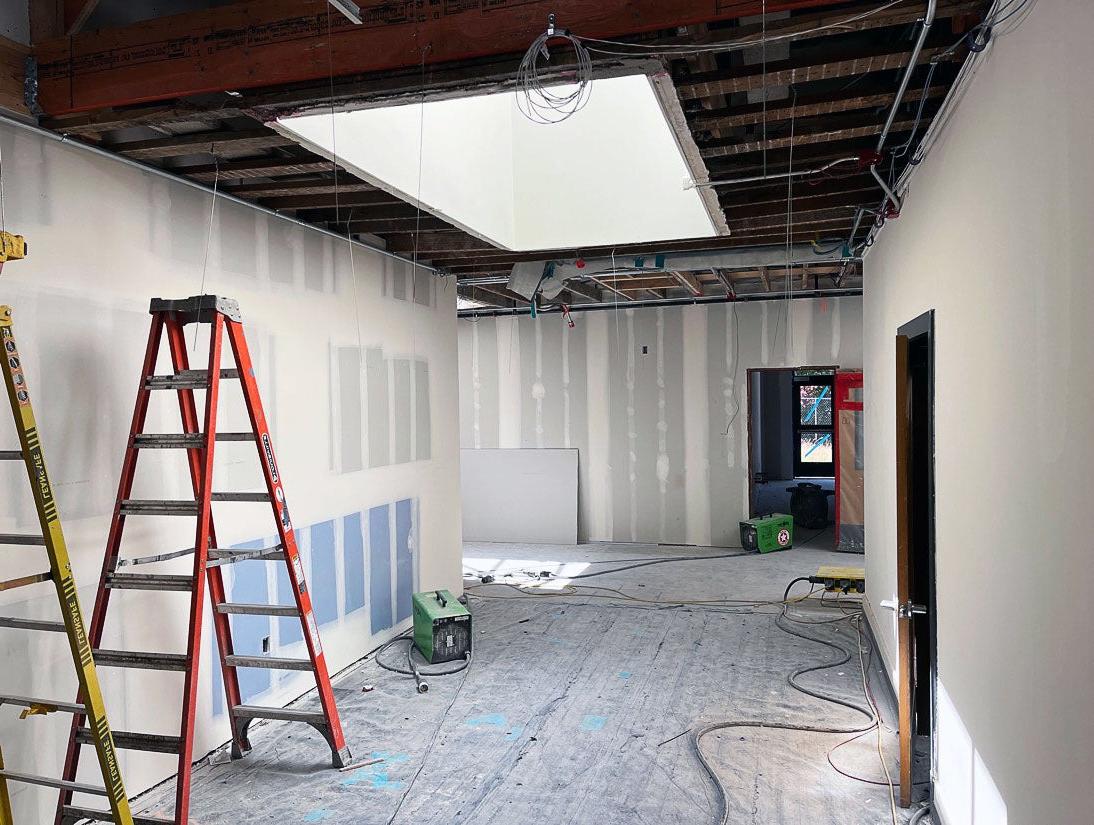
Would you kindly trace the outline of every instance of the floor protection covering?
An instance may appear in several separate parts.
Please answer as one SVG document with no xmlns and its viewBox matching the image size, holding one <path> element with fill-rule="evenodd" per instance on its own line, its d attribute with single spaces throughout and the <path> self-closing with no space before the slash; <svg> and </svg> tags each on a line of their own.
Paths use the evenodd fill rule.
<svg viewBox="0 0 1094 825">
<path fill-rule="evenodd" d="M 416 694 L 413 679 L 380 669 L 371 657 L 336 680 L 336 695 L 354 760 L 380 760 L 343 773 L 330 767 L 328 748 L 307 726 L 273 722 L 252 728 L 253 751 L 244 760 L 200 766 L 193 776 L 192 822 L 202 825 L 265 823 L 347 825 L 448 823 L 566 825 L 617 823 L 708 825 L 720 817 L 719 797 L 697 759 L 690 731 L 725 718 L 856 727 L 864 717 L 794 691 L 785 680 L 790 669 L 837 658 L 831 649 L 784 633 L 774 624 L 779 607 L 662 606 L 656 600 L 779 599 L 788 580 L 846 558 L 820 551 L 794 550 L 785 553 L 651 565 L 574 581 L 578 594 L 527 598 L 501 584 L 472 588 L 475 657 L 463 674 L 429 679 L 429 693 Z M 827 752 L 849 736 L 746 728 L 712 732 L 702 745 L 728 788 L 729 823 L 881 825 L 891 822 L 888 788 L 841 776 L 827 762 Z M 469 546 L 466 565 L 510 583 L 542 570 L 608 571 L 638 557 L 711 555 L 718 551 L 617 545 L 563 547 Z M 863 704 L 862 680 L 851 621 L 793 627 L 840 643 L 856 653 L 846 665 L 802 677 L 803 684 Z M 836 750 L 831 758 L 844 772 L 883 782 L 874 732 Z M 140 811 L 170 811 L 173 783 L 142 797 Z M 793 611 L 808 621 L 838 618 L 837 608 L 801 607 Z M 895 736 L 885 727 L 882 736 L 890 771 L 896 777 Z M 626 601 L 596 586 L 621 590 L 646 602 Z M 393 648 L 384 655 L 398 662 L 402 654 Z M 318 705 L 308 696 L 300 706 Z"/>
</svg>

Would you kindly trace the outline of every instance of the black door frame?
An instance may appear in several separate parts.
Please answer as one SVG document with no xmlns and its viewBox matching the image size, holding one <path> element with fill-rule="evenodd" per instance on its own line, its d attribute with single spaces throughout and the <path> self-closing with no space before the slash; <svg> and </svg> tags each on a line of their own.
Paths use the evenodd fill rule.
<svg viewBox="0 0 1094 825">
<path fill-rule="evenodd" d="M 913 718 L 911 734 L 930 731 L 930 769 L 932 774 L 936 759 L 937 731 L 937 634 L 935 466 L 935 359 L 934 310 L 930 310 L 898 328 L 897 335 L 907 340 L 909 352 L 909 424 L 926 426 L 925 439 L 918 444 L 925 454 L 916 456 L 926 464 L 921 468 L 922 476 L 917 478 L 914 458 L 909 463 L 907 515 L 919 513 L 927 522 L 919 531 L 910 523 L 906 525 L 909 538 L 909 571 L 910 585 L 909 600 L 912 605 L 925 607 L 925 613 L 911 613 L 913 648 L 909 653 L 914 681 L 923 659 L 920 645 L 926 640 L 928 647 L 926 687 L 929 692 L 929 719 L 922 720 L 917 712 Z M 911 455 L 918 440 L 909 428 L 907 449 Z M 912 712 L 922 706 L 914 688 L 910 698 Z M 925 500 L 917 502 L 917 494 L 925 495 Z M 918 392 L 925 392 L 925 399 L 918 399 Z M 925 360 L 925 365 L 918 366 L 920 359 Z M 926 386 L 915 386 L 921 380 Z M 917 409 L 917 400 L 924 406 Z M 918 537 L 917 541 L 910 540 L 913 535 Z M 919 692 L 925 685 L 918 684 Z M 925 567 L 926 582 L 922 574 Z"/>
</svg>

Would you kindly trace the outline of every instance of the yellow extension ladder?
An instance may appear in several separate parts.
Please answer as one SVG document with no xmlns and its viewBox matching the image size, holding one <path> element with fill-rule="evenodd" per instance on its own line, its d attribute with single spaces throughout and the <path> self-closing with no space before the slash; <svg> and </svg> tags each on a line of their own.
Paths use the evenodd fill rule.
<svg viewBox="0 0 1094 825">
<path fill-rule="evenodd" d="M 0 694 L 0 704 L 24 707 L 20 717 L 56 712 L 85 714 L 88 724 L 80 739 L 94 745 L 104 781 L 104 787 L 18 772 L 5 765 L 0 753 L 0 825 L 14 825 L 7 785 L 9 780 L 106 797 L 109 801 L 113 821 L 119 825 L 134 825 L 122 780 L 90 646 L 87 638 L 68 553 L 47 471 L 12 323 L 12 312 L 9 306 L 0 306 L 0 345 L 3 357 L 2 371 L 21 447 L 19 451 L 0 451 L 0 461 L 21 461 L 25 464 L 43 535 L 22 535 L 0 534 L 0 545 L 44 546 L 50 565 L 49 571 L 0 582 L 0 591 L 52 581 L 55 585 L 63 620 L 53 621 L 0 617 L 0 628 L 66 633 L 79 681 L 78 703 Z"/>
</svg>

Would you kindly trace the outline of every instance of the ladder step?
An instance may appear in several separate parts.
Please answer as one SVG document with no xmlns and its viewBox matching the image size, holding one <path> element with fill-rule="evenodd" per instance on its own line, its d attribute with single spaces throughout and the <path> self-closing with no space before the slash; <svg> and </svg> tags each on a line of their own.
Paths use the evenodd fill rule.
<svg viewBox="0 0 1094 825">
<path fill-rule="evenodd" d="M 269 493 L 259 492 L 211 492 L 211 500 L 217 502 L 269 502 L 271 499 Z"/>
<path fill-rule="evenodd" d="M 200 510 L 198 501 L 180 500 L 123 500 L 121 507 L 121 515 L 156 515 L 179 516 L 195 516 L 199 514 Z"/>
<path fill-rule="evenodd" d="M 29 774 L 3 769 L 0 773 L 0 777 L 13 781 L 60 789 L 63 790 L 100 796 L 109 796 L 108 792 L 105 788 L 66 780 Z"/>
<path fill-rule="evenodd" d="M 123 589 L 138 590 L 171 591 L 192 591 L 195 580 L 192 575 L 122 574 L 114 574 L 107 576 L 106 587 L 110 589 L 119 590 Z"/>
<path fill-rule="evenodd" d="M 6 704 L 29 708 L 39 706 L 47 707 L 53 712 L 77 713 L 81 714 L 85 713 L 85 706 L 81 704 L 29 697 L 0 695 L 0 705 Z"/>
<path fill-rule="evenodd" d="M 313 671 L 313 662 L 309 659 L 280 658 L 267 656 L 249 656 L 234 655 L 225 657 L 225 664 L 230 667 L 246 667 L 271 669 Z"/>
<path fill-rule="evenodd" d="M 47 571 L 42 573 L 11 579 L 4 581 L 0 581 L 0 591 L 13 590 L 24 586 L 51 581 L 53 577 L 51 571 Z"/>
<path fill-rule="evenodd" d="M 194 554 L 194 547 L 182 550 L 166 553 L 128 559 L 119 559 L 116 566 L 121 567 L 146 564 L 165 561 Z"/>
<path fill-rule="evenodd" d="M 59 621 L 38 620 L 9 617 L 0 617 L 0 627 L 4 627 L 16 629 L 34 630 L 66 633 L 66 628 L 63 622 Z"/>
<path fill-rule="evenodd" d="M 115 819 L 110 811 L 102 811 L 97 809 L 74 805 L 65 805 L 62 810 L 63 825 L 72 825 L 85 820 L 100 822 L 114 823 Z M 133 815 L 132 819 L 133 825 L 173 825 L 174 821 L 171 817 L 152 815 Z"/>
<path fill-rule="evenodd" d="M 111 731 L 114 746 L 120 749 L 173 754 L 179 753 L 181 746 L 181 738 L 176 736 L 118 731 Z M 76 736 L 77 742 L 82 745 L 94 745 L 89 727 L 79 727 Z"/>
<path fill-rule="evenodd" d="M 0 534 L 0 545 L 20 545 L 45 546 L 46 541 L 44 536 L 9 534 Z"/>
<path fill-rule="evenodd" d="M 209 374 L 207 370 L 187 370 L 168 375 L 157 375 L 147 376 L 145 383 L 145 388 L 151 390 L 163 390 L 196 389 L 207 388 L 209 384 Z M 239 379 L 239 369 L 221 369 L 220 374 L 220 379 Z"/>
<path fill-rule="evenodd" d="M 95 664 L 100 667 L 108 667 L 131 668 L 167 671 L 185 671 L 188 666 L 188 657 L 184 654 L 174 654 L 97 649 L 92 652 Z"/>
<path fill-rule="evenodd" d="M 221 549 L 217 548 L 209 550 L 207 567 L 215 567 L 247 560 L 268 560 L 285 561 L 285 556 L 281 544 L 270 547 L 256 550 Z"/>
<path fill-rule="evenodd" d="M 22 460 L 23 456 L 21 451 L 0 451 L 0 461 L 7 460 Z"/>
<path fill-rule="evenodd" d="M 237 603 L 222 603 L 215 606 L 217 612 L 223 614 L 285 616 L 292 617 L 300 615 L 298 608 L 294 605 L 280 605 Z"/>
<path fill-rule="evenodd" d="M 288 708 L 276 708 L 246 705 L 242 705 L 231 708 L 231 713 L 235 718 L 248 719 L 264 719 L 281 721 L 300 722 L 316 725 L 324 726 L 328 724 L 325 715 L 320 711 L 310 711 Z"/>
<path fill-rule="evenodd" d="M 204 433 L 152 434 L 144 433 L 135 435 L 134 446 L 140 449 L 177 449 L 184 448 L 188 449 L 203 448 L 205 443 Z M 253 441 L 255 437 L 253 433 L 245 432 L 225 432 L 216 434 L 216 442 L 240 442 Z"/>
</svg>

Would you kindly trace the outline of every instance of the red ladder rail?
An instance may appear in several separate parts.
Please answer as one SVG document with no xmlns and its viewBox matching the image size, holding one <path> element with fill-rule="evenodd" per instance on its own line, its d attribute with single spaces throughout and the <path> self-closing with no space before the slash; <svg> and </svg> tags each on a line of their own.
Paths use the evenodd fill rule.
<svg viewBox="0 0 1094 825">
<path fill-rule="evenodd" d="M 237 304 L 229 299 L 205 295 L 177 301 L 154 299 L 151 305 L 152 324 L 89 634 L 99 665 L 182 671 L 185 675 L 178 737 L 129 733 L 118 745 L 138 750 L 178 753 L 174 816 L 170 819 L 146 818 L 139 821 L 188 824 L 203 614 L 206 588 L 212 604 L 214 628 L 232 731 L 232 756 L 239 759 L 251 749 L 246 730 L 254 719 L 301 721 L 317 729 L 329 743 L 334 767 L 344 767 L 349 757 L 283 488 Z M 191 593 L 186 654 L 99 650 L 112 589 L 174 590 Z M 322 707 L 319 712 L 243 705 L 236 671 L 240 666 L 312 671 Z M 299 659 L 235 655 L 229 615 L 238 613 L 299 617 L 309 658 Z M 218 548 L 212 510 L 213 501 L 260 501 L 270 503 L 280 545 L 262 553 L 239 553 Z M 296 605 L 246 605 L 229 603 L 220 566 L 246 557 L 285 562 Z M 120 557 L 126 517 L 141 514 L 191 516 L 197 519 L 193 549 L 126 561 Z M 131 499 L 139 452 L 150 448 L 186 450 L 194 501 L 143 501 Z M 220 493 L 213 490 L 214 453 L 217 441 L 254 441 L 265 481 L 266 493 Z M 238 377 L 251 425 L 251 433 L 218 433 L 216 427 L 221 379 Z M 151 393 L 157 390 L 176 390 L 182 423 L 182 434 L 150 434 L 144 432 Z M 118 573 L 119 567 L 174 558 L 192 551 L 194 560 L 192 576 Z M 191 371 L 184 336 L 185 326 L 198 323 L 209 324 L 209 371 Z M 72 805 L 72 791 L 60 791 L 55 825 L 66 825 L 80 817 L 110 822 L 109 814 Z M 78 720 L 74 718 L 63 776 L 75 778 L 82 743 Z M 154 368 L 165 334 L 171 355 L 172 375 L 157 376 Z M 224 335 L 232 346 L 236 369 L 221 369 Z M 203 414 L 200 419 L 194 389 L 206 390 Z"/>
</svg>

